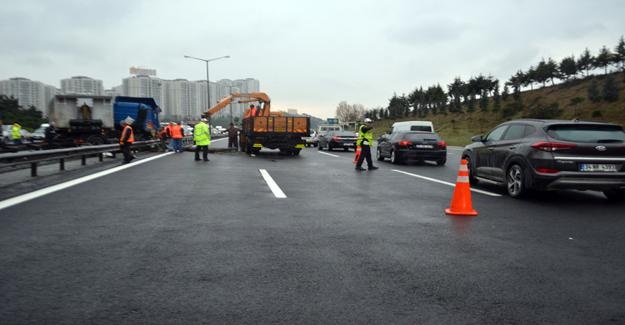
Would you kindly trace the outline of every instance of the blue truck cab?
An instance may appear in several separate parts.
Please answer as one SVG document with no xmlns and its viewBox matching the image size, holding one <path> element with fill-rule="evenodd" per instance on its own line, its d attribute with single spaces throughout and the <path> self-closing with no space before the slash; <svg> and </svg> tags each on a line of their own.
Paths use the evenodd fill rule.
<svg viewBox="0 0 625 325">
<path fill-rule="evenodd" d="M 120 122 L 130 116 L 135 121 L 132 125 L 135 136 L 137 140 L 154 138 L 160 125 L 158 116 L 161 110 L 154 100 L 154 98 L 117 96 L 113 105 L 114 127 L 116 131 L 121 131 L 121 127 Z"/>
</svg>

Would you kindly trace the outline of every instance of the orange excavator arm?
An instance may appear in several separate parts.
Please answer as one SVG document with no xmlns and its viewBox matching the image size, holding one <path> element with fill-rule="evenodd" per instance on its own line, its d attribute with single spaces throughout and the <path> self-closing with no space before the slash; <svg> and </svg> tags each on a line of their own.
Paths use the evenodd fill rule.
<svg viewBox="0 0 625 325">
<path fill-rule="evenodd" d="M 262 116 L 270 116 L 270 100 L 269 96 L 265 93 L 261 92 L 254 92 L 252 93 L 233 93 L 229 96 L 223 99 L 218 103 L 207 111 L 204 115 L 209 117 L 215 114 L 227 106 L 237 99 L 239 103 L 256 102 L 262 103 L 264 106 Z"/>
</svg>

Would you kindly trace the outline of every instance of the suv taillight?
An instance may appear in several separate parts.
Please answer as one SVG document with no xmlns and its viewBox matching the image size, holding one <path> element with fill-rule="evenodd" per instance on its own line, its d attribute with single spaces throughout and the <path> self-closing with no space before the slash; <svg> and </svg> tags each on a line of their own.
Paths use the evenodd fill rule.
<svg viewBox="0 0 625 325">
<path fill-rule="evenodd" d="M 339 137 L 337 136 L 333 136 L 332 139 L 334 141 L 338 141 L 336 142 L 340 141 Z"/>
<path fill-rule="evenodd" d="M 440 148 L 446 148 L 446 142 L 442 140 L 440 141 L 438 141 L 437 144 L 439 147 Z"/>
<path fill-rule="evenodd" d="M 532 148 L 543 151 L 550 152 L 558 151 L 563 150 L 567 150 L 575 148 L 577 146 L 574 144 L 569 143 L 553 142 L 538 142 L 531 145 Z"/>
<path fill-rule="evenodd" d="M 404 147 L 412 145 L 412 142 L 410 141 L 404 140 L 400 140 L 402 141 L 399 141 L 398 145 Z"/>
</svg>

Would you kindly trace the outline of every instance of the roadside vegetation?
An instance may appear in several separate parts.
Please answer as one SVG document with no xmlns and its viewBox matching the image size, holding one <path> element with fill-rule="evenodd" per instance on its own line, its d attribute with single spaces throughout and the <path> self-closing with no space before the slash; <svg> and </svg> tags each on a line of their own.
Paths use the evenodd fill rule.
<svg viewBox="0 0 625 325">
<path fill-rule="evenodd" d="M 502 82 L 490 75 L 479 74 L 466 80 L 458 77 L 444 87 L 439 84 L 426 87 L 418 86 L 410 93 L 400 95 L 394 94 L 389 100 L 388 106 L 364 110 L 362 116 L 375 120 L 374 127 L 378 135 L 389 129 L 393 122 L 409 120 L 429 120 L 433 122 L 437 131 L 450 145 L 464 145 L 470 142 L 471 136 L 484 133 L 503 121 L 521 118 L 562 119 L 576 119 L 612 122 L 625 126 L 625 99 L 623 93 L 625 86 L 625 41 L 622 36 L 613 51 L 604 45 L 594 57 L 587 48 L 578 57 L 570 56 L 557 61 L 551 58 L 544 58 L 526 70 L 519 70 L 506 81 Z M 339 108 L 344 107 L 346 103 L 342 103 L 336 111 L 339 117 Z"/>
</svg>

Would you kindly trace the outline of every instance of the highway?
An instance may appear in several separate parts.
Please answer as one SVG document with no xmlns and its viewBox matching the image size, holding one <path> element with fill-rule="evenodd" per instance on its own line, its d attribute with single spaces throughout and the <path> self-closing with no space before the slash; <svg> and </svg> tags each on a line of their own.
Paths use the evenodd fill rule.
<svg viewBox="0 0 625 325">
<path fill-rule="evenodd" d="M 14 175 L 0 187 L 0 324 L 122 324 L 309 323 L 498 324 L 543 323 L 572 324 L 625 324 L 625 203 L 609 203 L 601 193 L 571 191 L 536 193 L 522 200 L 507 197 L 503 188 L 479 184 L 471 195 L 478 217 L 451 217 L 446 215 L 458 171 L 461 148 L 449 148 L 447 165 L 399 165 L 375 161 L 380 170 L 355 172 L 352 152 L 320 152 L 315 148 L 305 148 L 299 156 L 284 156 L 265 150 L 253 158 L 235 151 L 209 154 L 210 162 L 194 162 L 192 153 L 143 154 L 138 161 L 120 167 L 119 159 L 56 175 L 43 176 L 36 179 Z M 47 193 L 26 194 L 56 185 Z M 212 147 L 224 147 L 226 141 L 215 141 Z"/>
</svg>

